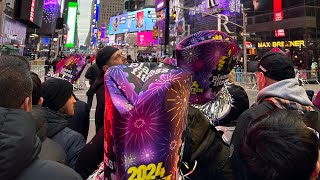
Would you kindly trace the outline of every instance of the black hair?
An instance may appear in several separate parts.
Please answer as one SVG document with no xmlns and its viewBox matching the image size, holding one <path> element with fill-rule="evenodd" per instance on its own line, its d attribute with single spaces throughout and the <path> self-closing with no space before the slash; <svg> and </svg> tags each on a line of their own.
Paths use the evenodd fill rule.
<svg viewBox="0 0 320 180">
<path fill-rule="evenodd" d="M 245 162 L 247 169 L 247 176 L 251 179 L 270 180 L 293 179 L 306 180 L 310 178 L 316 166 L 318 158 L 318 151 L 319 145 L 318 138 L 315 132 L 304 124 L 304 117 L 298 113 L 288 110 L 275 109 L 263 116 L 251 122 L 248 128 L 241 146 L 241 157 Z"/>
<path fill-rule="evenodd" d="M 30 76 L 30 72 L 27 63 L 16 56 L 11 56 L 5 55 L 7 56 L 0 56 L 0 94 L 0 107 L 19 109 L 27 97 L 31 97 L 32 91 L 32 81 Z"/>
<path fill-rule="evenodd" d="M 20 60 L 26 64 L 29 71 L 31 70 L 31 67 L 29 62 L 25 57 L 18 55 L 9 55 L 12 57 L 16 58 Z"/>
<path fill-rule="evenodd" d="M 37 105 L 41 97 L 41 81 L 37 74 L 33 72 L 31 72 L 31 78 L 33 83 L 32 98 L 32 103 L 33 105 Z"/>
</svg>

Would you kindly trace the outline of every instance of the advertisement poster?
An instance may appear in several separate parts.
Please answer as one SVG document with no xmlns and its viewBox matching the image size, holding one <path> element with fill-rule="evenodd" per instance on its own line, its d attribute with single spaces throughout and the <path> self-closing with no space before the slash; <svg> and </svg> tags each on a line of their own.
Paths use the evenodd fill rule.
<svg viewBox="0 0 320 180">
<path fill-rule="evenodd" d="M 159 35 L 159 44 L 162 44 L 160 45 L 166 44 L 166 21 L 165 19 L 160 21 L 159 22 L 159 31 L 158 29 Z"/>
<path fill-rule="evenodd" d="M 136 27 L 137 29 L 142 28 L 143 28 L 144 24 L 144 11 L 140 11 L 142 12 L 138 12 L 136 15 L 136 19 L 137 23 L 136 21 Z"/>
<path fill-rule="evenodd" d="M 128 32 L 129 28 L 128 27 L 128 23 L 127 18 L 128 14 L 126 13 L 118 16 L 112 17 L 110 19 L 110 30 L 109 34 L 118 34 Z"/>
<path fill-rule="evenodd" d="M 137 42 L 138 46 L 152 46 L 156 44 L 156 43 L 153 38 L 153 32 L 151 31 L 147 32 L 138 32 L 137 37 Z"/>
<path fill-rule="evenodd" d="M 128 17 L 127 15 L 128 20 L 127 27 L 129 30 L 129 32 L 148 31 L 153 29 L 154 22 L 156 21 L 156 16 L 155 9 L 153 8 L 146 8 L 146 9 L 138 11 L 128 12 Z"/>
</svg>

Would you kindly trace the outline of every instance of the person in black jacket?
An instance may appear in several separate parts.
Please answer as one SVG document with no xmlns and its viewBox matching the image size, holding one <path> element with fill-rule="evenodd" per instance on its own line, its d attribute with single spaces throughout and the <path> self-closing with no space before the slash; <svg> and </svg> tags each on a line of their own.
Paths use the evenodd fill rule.
<svg viewBox="0 0 320 180">
<path fill-rule="evenodd" d="M 246 171 L 243 160 L 240 157 L 241 142 L 242 142 L 245 133 L 250 122 L 265 114 L 272 109 L 278 108 L 279 109 L 286 109 L 298 111 L 302 113 L 310 112 L 315 110 L 312 103 L 309 99 L 304 88 L 300 86 L 298 81 L 295 77 L 294 67 L 292 61 L 285 55 L 283 53 L 269 52 L 262 57 L 258 65 L 259 71 L 257 74 L 257 79 L 259 91 L 257 95 L 256 104 L 243 113 L 241 115 L 238 119 L 236 127 L 231 140 L 231 154 L 230 154 L 233 170 L 234 168 L 235 176 L 238 180 L 246 179 L 245 173 Z"/>
<path fill-rule="evenodd" d="M 104 121 L 105 99 L 104 77 L 104 73 L 109 67 L 113 66 L 127 63 L 126 58 L 122 55 L 122 51 L 118 49 L 111 46 L 106 46 L 97 53 L 96 62 L 96 63 L 100 70 L 100 73 L 98 78 L 91 87 L 93 91 L 90 92 L 94 94 L 87 94 L 88 96 L 92 96 L 96 93 L 97 103 L 95 115 L 96 131 L 97 133 L 99 129 L 103 127 Z"/>
<path fill-rule="evenodd" d="M 41 148 L 41 142 L 36 133 L 36 126 L 29 112 L 32 110 L 32 81 L 30 76 L 30 72 L 26 64 L 17 58 L 10 56 L 0 56 L 0 70 L 1 74 L 0 79 L 0 106 L 0 170 L 0 179 L 7 180 L 44 180 L 54 180 L 58 179 L 63 180 L 81 180 L 82 178 L 72 169 L 62 164 L 52 161 L 46 160 L 42 160 L 37 157 Z"/>
<path fill-rule="evenodd" d="M 229 161 L 228 161 L 230 152 L 229 147 L 223 140 L 221 134 L 211 125 L 209 120 L 197 109 L 191 106 L 189 106 L 188 116 L 187 121 L 187 132 L 185 136 L 185 145 L 184 150 L 183 157 L 182 161 L 188 165 L 186 166 L 182 165 L 182 170 L 184 175 L 192 171 L 193 167 L 195 167 L 194 171 L 189 175 L 187 177 L 192 180 L 212 179 L 221 180 L 230 180 L 234 179 L 233 172 Z"/>
<path fill-rule="evenodd" d="M 90 120 L 90 109 L 87 104 L 79 99 L 73 94 L 74 97 L 76 101 L 74 105 L 74 107 L 75 113 L 73 117 L 69 117 L 68 121 L 69 123 L 69 128 L 81 134 L 85 139 L 86 140 L 88 136 Z"/>
<path fill-rule="evenodd" d="M 79 133 L 69 128 L 68 117 L 72 117 L 75 113 L 74 108 L 74 104 L 76 101 L 73 95 L 73 88 L 72 84 L 65 80 L 59 79 L 51 79 L 42 83 L 42 97 L 44 98 L 43 107 L 48 107 L 43 109 L 46 115 L 45 116 L 48 122 L 48 127 L 47 136 L 62 146 L 66 153 L 66 163 L 69 167 L 74 168 L 78 157 L 81 152 L 82 148 L 85 146 L 86 142 L 83 136 Z"/>
<path fill-rule="evenodd" d="M 89 89 L 86 94 L 88 97 L 87 102 L 87 104 L 89 108 L 90 110 L 92 106 L 92 104 L 94 94 L 94 90 L 92 88 L 93 83 L 96 81 L 100 73 L 100 69 L 98 67 L 96 63 L 92 65 L 91 65 L 86 72 L 85 75 L 86 78 L 89 79 L 90 88 Z"/>
<path fill-rule="evenodd" d="M 45 114 L 42 109 L 41 107 L 43 102 L 43 98 L 41 96 L 41 82 L 37 74 L 32 72 L 31 71 L 31 76 L 33 84 L 32 99 L 32 103 L 33 107 L 31 112 L 32 118 L 36 123 L 36 130 L 37 134 L 41 141 L 41 150 L 38 156 L 40 159 L 49 160 L 55 161 L 60 163 L 65 164 L 66 157 L 66 153 L 65 152 L 60 145 L 55 142 L 49 138 L 47 136 L 47 130 L 48 124 L 45 118 Z"/>
</svg>

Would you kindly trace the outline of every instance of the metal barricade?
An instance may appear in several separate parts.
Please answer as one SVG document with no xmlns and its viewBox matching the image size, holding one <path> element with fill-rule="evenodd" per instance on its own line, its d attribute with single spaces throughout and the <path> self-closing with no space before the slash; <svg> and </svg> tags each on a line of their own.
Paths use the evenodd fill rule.
<svg viewBox="0 0 320 180">
<path fill-rule="evenodd" d="M 42 82 L 46 81 L 45 80 L 46 75 L 50 70 L 51 72 L 51 66 L 45 65 L 31 65 L 31 71 L 37 74 Z"/>
<path fill-rule="evenodd" d="M 304 82 L 305 83 L 309 84 L 309 82 L 317 82 L 315 83 L 320 84 L 318 80 L 318 71 L 314 70 L 301 70 L 297 71 L 299 72 L 300 79 L 301 78 Z"/>
<path fill-rule="evenodd" d="M 248 72 L 247 73 L 241 72 L 235 72 L 235 76 L 236 84 L 237 84 L 246 88 L 254 90 L 257 90 L 257 80 L 256 73 Z"/>
</svg>

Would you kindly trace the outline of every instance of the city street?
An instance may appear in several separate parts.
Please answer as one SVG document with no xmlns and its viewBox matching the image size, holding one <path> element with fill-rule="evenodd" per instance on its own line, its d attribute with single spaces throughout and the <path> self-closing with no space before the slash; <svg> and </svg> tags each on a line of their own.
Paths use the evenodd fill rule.
<svg viewBox="0 0 320 180">
<path fill-rule="evenodd" d="M 95 96 L 93 102 L 92 107 L 90 113 L 90 128 L 88 137 L 88 141 L 90 141 L 93 136 L 94 136 L 95 132 L 94 118 L 95 112 L 96 101 L 96 97 Z M 244 86 L 249 98 L 250 104 L 251 106 L 255 101 L 255 99 L 258 92 L 257 90 L 252 90 L 250 86 Z M 75 95 L 81 100 L 85 102 L 87 101 L 87 99 L 86 92 L 89 87 L 88 86 L 84 88 L 86 89 L 75 91 Z M 320 90 L 320 85 L 316 84 L 307 84 L 303 87 L 307 90 L 313 90 L 315 93 L 314 97 L 315 97 L 317 92 Z M 87 81 L 86 84 L 88 84 L 88 81 L 84 76 L 87 69 L 91 65 L 87 65 L 80 78 L 80 82 L 84 82 Z"/>
</svg>

